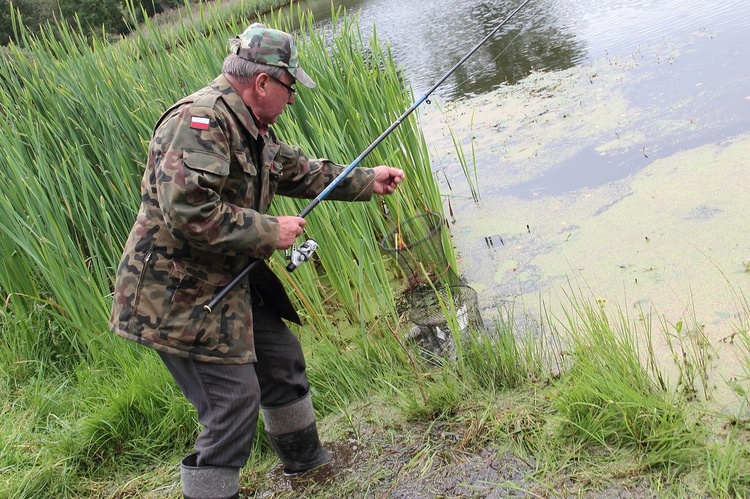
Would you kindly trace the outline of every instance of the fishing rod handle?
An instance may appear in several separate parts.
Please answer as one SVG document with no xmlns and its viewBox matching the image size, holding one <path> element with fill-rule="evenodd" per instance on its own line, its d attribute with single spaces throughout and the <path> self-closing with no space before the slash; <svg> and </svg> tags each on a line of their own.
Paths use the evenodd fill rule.
<svg viewBox="0 0 750 499">
<path fill-rule="evenodd" d="M 234 278 L 216 294 L 216 296 L 206 305 L 204 305 L 204 309 L 207 313 L 211 313 L 214 307 L 235 287 L 241 282 L 258 263 L 261 259 L 254 259 Z M 312 200 L 302 212 L 297 216 L 304 218 L 321 200 L 316 198 Z"/>
</svg>

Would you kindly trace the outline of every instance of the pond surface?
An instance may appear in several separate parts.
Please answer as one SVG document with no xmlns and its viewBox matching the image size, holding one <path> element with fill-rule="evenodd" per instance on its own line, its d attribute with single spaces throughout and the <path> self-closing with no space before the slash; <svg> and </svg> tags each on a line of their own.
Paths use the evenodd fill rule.
<svg viewBox="0 0 750 499">
<path fill-rule="evenodd" d="M 674 354 L 706 367 L 706 378 L 698 381 L 724 411 L 739 410 L 738 402 L 724 381 L 743 374 L 731 336 L 750 322 L 750 196 L 750 5 L 747 1 L 663 0 L 533 0 L 436 91 L 432 104 L 423 104 L 419 111 L 463 273 L 488 316 L 508 302 L 517 310 L 539 313 L 542 308 L 560 318 L 572 295 L 594 300 L 614 316 L 621 312 L 634 320 L 642 316 L 650 320 L 658 355 L 669 365 Z M 418 98 L 521 2 L 352 0 L 335 2 L 357 16 L 365 32 L 375 26 L 380 40 L 389 44 Z M 323 26 L 331 10 L 329 0 L 308 3 Z M 450 133 L 460 139 L 468 164 L 462 169 Z"/>
</svg>

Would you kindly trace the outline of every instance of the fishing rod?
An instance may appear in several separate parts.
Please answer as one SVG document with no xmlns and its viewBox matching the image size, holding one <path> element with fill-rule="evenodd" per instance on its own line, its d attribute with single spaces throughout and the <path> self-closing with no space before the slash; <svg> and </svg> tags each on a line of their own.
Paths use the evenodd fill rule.
<svg viewBox="0 0 750 499">
<path fill-rule="evenodd" d="M 304 218 L 323 200 L 327 197 L 330 193 L 367 156 L 396 128 L 415 110 L 470 57 L 500 29 L 508 22 L 524 7 L 532 0 L 526 0 L 513 11 L 489 33 L 468 52 L 428 90 L 417 100 L 400 116 L 356 158 L 323 190 L 299 213 L 299 217 Z M 290 261 L 286 268 L 291 272 L 301 264 L 309 260 L 319 245 L 313 240 L 309 239 L 298 248 L 294 244 L 291 254 L 287 256 Z M 254 259 L 229 283 L 217 293 L 210 303 L 203 307 L 209 314 L 217 304 L 237 285 L 248 275 L 261 259 Z"/>
</svg>

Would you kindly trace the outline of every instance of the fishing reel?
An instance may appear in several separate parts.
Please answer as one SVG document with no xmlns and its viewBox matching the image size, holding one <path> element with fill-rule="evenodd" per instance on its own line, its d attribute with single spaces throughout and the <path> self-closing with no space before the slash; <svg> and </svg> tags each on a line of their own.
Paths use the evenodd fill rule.
<svg viewBox="0 0 750 499">
<path fill-rule="evenodd" d="M 287 271 L 291 272 L 295 270 L 298 266 L 312 258 L 313 254 L 318 247 L 318 243 L 312 239 L 308 239 L 298 247 L 296 244 L 291 247 L 291 253 L 288 249 L 285 253 L 286 258 L 289 262 L 286 267 Z"/>
</svg>

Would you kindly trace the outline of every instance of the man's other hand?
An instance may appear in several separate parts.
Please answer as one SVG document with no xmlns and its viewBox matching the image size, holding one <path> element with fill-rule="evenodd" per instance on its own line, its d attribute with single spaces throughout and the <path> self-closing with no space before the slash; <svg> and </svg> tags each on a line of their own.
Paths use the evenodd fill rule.
<svg viewBox="0 0 750 499">
<path fill-rule="evenodd" d="M 377 194 L 392 194 L 405 177 L 404 172 L 400 169 L 388 166 L 382 165 L 374 168 L 375 176 L 373 192 Z"/>
</svg>

